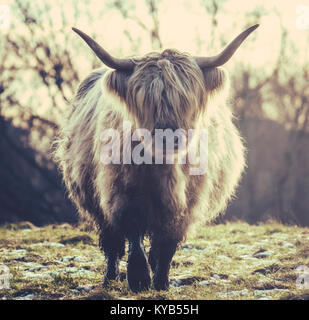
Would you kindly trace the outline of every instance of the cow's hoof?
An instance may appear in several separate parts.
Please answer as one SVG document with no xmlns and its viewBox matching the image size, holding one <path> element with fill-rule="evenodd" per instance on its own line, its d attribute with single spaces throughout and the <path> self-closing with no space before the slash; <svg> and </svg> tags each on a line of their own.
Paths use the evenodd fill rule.
<svg viewBox="0 0 309 320">
<path fill-rule="evenodd" d="M 111 275 L 105 275 L 103 285 L 103 287 L 108 287 L 110 285 L 111 281 L 117 280 L 115 281 L 119 280 L 119 275 L 109 276 Z"/>
<path fill-rule="evenodd" d="M 167 276 L 158 276 L 154 275 L 153 279 L 153 283 L 154 287 L 157 291 L 166 290 L 170 289 L 169 288 L 169 281 Z"/>
<path fill-rule="evenodd" d="M 138 252 L 132 253 L 129 257 L 128 261 L 127 270 L 127 280 L 131 291 L 136 292 L 144 291 L 149 289 L 151 284 L 150 269 L 146 256 L 142 250 Z"/>
<path fill-rule="evenodd" d="M 117 260 L 115 264 L 109 264 L 108 262 L 107 270 L 104 279 L 103 286 L 106 287 L 110 284 L 111 281 L 115 280 L 119 280 L 119 275 L 118 262 Z"/>
</svg>

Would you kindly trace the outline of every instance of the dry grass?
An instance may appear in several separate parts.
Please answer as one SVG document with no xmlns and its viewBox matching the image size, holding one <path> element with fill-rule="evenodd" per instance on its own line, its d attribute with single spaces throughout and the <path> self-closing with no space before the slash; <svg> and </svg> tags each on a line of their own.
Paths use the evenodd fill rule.
<svg viewBox="0 0 309 320">
<path fill-rule="evenodd" d="M 8 266 L 12 276 L 9 290 L 0 290 L 0 299 L 180 299 L 309 299 L 309 289 L 297 289 L 295 282 L 298 276 L 296 269 L 299 265 L 309 266 L 309 228 L 301 228 L 294 226 L 285 226 L 274 222 L 255 226 L 251 226 L 245 223 L 232 223 L 201 228 L 197 235 L 189 238 L 179 249 L 174 258 L 170 273 L 171 287 L 168 292 L 158 292 L 154 290 L 133 295 L 129 290 L 125 278 L 126 263 L 124 258 L 120 265 L 121 281 L 115 281 L 108 290 L 102 288 L 105 260 L 97 246 L 97 236 L 66 225 L 54 225 L 38 228 L 26 223 L 2 226 L 0 230 L 0 263 Z M 150 242 L 146 241 L 147 249 Z"/>
</svg>

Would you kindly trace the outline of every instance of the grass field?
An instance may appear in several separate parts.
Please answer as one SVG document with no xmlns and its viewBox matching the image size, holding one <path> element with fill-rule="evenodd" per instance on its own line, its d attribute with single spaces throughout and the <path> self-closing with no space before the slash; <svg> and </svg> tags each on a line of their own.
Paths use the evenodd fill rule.
<svg viewBox="0 0 309 320">
<path fill-rule="evenodd" d="M 204 227 L 194 237 L 190 237 L 179 248 L 173 260 L 170 275 L 171 288 L 168 292 L 151 290 L 134 295 L 129 291 L 126 280 L 126 259 L 120 263 L 121 281 L 114 281 L 109 289 L 103 289 L 102 285 L 105 268 L 104 255 L 99 251 L 97 236 L 66 224 L 38 228 L 29 223 L 11 224 L 0 227 L 0 264 L 8 266 L 11 274 L 10 289 L 0 289 L 0 299 L 181 299 L 309 299 L 309 283 L 304 283 L 297 287 L 296 280 L 301 280 L 301 275 L 297 273 L 296 268 L 302 265 L 309 267 L 309 228 L 302 228 L 295 226 L 285 226 L 274 222 L 252 226 L 245 223 L 233 223 Z M 150 244 L 146 241 L 147 250 Z"/>
</svg>

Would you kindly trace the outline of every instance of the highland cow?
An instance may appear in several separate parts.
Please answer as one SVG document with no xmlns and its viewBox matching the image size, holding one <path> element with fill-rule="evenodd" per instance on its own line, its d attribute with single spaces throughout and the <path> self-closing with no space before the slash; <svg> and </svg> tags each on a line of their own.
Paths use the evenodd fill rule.
<svg viewBox="0 0 309 320">
<path fill-rule="evenodd" d="M 81 83 L 71 108 L 63 123 L 56 151 L 56 156 L 70 197 L 76 205 L 80 214 L 91 218 L 95 223 L 99 232 L 99 246 L 106 256 L 107 268 L 104 280 L 105 286 L 119 277 L 118 265 L 125 252 L 125 240 L 129 241 L 129 248 L 127 266 L 127 279 L 130 289 L 135 292 L 148 289 L 151 284 L 150 267 L 153 273 L 153 285 L 156 290 L 166 290 L 169 286 L 168 275 L 171 261 L 180 242 L 184 240 L 190 225 L 209 222 L 224 211 L 235 190 L 245 165 L 245 152 L 242 140 L 233 122 L 232 112 L 226 101 L 229 88 L 229 83 L 226 71 L 218 67 L 226 63 L 249 34 L 256 29 L 257 25 L 243 32 L 228 45 L 219 55 L 212 57 L 195 57 L 173 50 L 166 50 L 161 53 L 151 53 L 142 58 L 126 59 L 118 59 L 111 56 L 91 38 L 79 30 L 73 28 L 86 42 L 109 69 L 101 69 L 93 72 Z M 125 120 L 131 122 L 134 129 L 144 128 L 153 133 L 155 129 L 195 129 L 195 136 L 186 147 L 185 153 L 195 144 L 199 144 L 199 150 L 208 147 L 208 165 L 206 173 L 198 175 L 189 175 L 190 163 L 158 164 L 133 163 L 105 164 L 99 159 L 102 148 L 107 142 L 101 136 L 103 131 L 109 128 L 124 132 L 123 124 Z M 208 146 L 202 145 L 199 140 L 200 129 L 206 129 L 208 133 Z M 150 236 L 151 247 L 147 256 L 143 243 L 144 236 Z M 178 142 L 175 141 L 175 156 L 178 152 Z M 121 139 L 122 155 L 124 147 Z"/>
</svg>

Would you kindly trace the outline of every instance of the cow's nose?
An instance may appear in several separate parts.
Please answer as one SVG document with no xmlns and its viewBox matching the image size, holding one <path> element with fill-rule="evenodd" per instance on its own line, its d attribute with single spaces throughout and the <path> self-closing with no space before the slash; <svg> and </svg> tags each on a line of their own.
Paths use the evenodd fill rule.
<svg viewBox="0 0 309 320">
<path fill-rule="evenodd" d="M 169 150 L 167 149 L 172 148 L 175 150 L 178 150 L 179 142 L 179 138 L 178 136 L 174 136 L 173 139 L 175 140 L 173 140 L 170 138 L 169 140 L 168 137 L 164 136 L 162 138 L 162 145 L 165 150 Z"/>
</svg>

